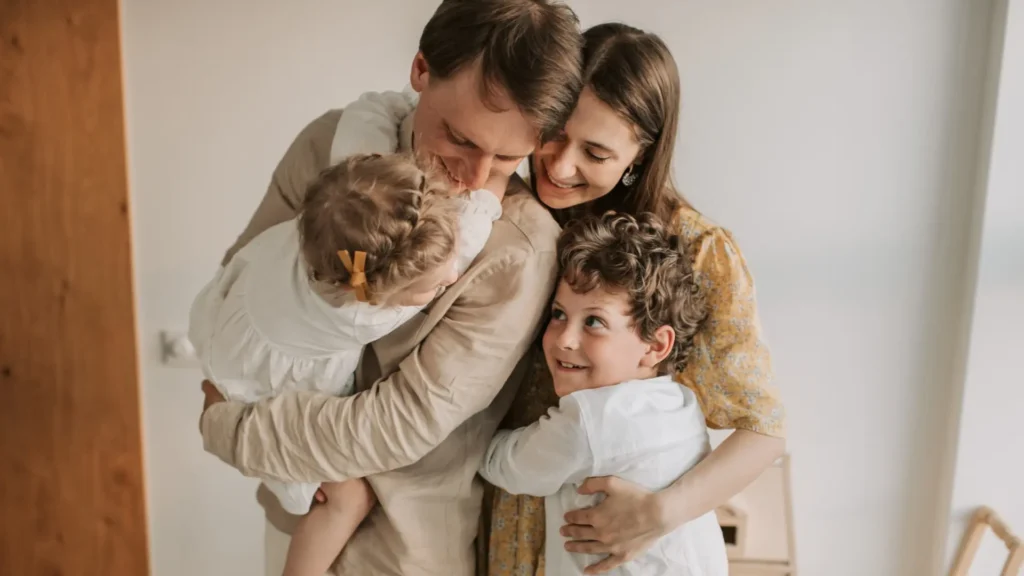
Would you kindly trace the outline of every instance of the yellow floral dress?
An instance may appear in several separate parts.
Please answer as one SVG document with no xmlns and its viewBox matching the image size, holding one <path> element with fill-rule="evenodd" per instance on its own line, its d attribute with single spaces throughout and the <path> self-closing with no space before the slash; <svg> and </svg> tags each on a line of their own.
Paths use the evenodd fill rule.
<svg viewBox="0 0 1024 576">
<path fill-rule="evenodd" d="M 701 405 L 711 429 L 745 429 L 772 436 L 784 436 L 784 410 L 773 382 L 773 374 L 769 349 L 763 337 L 757 311 L 754 284 L 743 257 L 729 232 L 715 225 L 692 209 L 682 208 L 677 212 L 674 224 L 691 249 L 694 271 L 708 293 L 708 317 L 694 340 L 695 349 L 686 368 L 676 375 L 676 380 L 694 391 Z M 543 546 L 545 535 L 543 498 L 515 496 L 495 488 L 491 500 L 489 545 L 487 553 L 487 575 L 492 576 L 542 576 L 544 571 Z M 503 425 L 508 428 L 527 426 L 559 403 L 541 352 L 534 349 L 531 373 L 524 382 Z"/>
</svg>

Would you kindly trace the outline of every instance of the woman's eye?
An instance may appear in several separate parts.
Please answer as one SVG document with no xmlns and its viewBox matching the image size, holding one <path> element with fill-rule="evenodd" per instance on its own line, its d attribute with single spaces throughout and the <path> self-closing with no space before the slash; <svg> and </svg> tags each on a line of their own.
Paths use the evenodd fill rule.
<svg viewBox="0 0 1024 576">
<path fill-rule="evenodd" d="M 587 150 L 586 153 L 588 157 L 596 162 L 601 163 L 606 161 L 610 158 L 606 156 L 600 156 L 589 150 Z"/>
</svg>

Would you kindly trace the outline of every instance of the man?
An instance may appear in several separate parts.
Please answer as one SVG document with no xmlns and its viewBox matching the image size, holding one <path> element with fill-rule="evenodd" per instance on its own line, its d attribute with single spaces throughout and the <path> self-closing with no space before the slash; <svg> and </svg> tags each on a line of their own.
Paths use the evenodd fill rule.
<svg viewBox="0 0 1024 576">
<path fill-rule="evenodd" d="M 380 503 L 348 545 L 334 568 L 338 574 L 472 574 L 482 488 L 475 476 L 487 444 L 507 408 L 523 370 L 518 362 L 536 335 L 557 276 L 555 246 L 558 228 L 548 212 L 511 175 L 542 137 L 561 128 L 580 91 L 580 37 L 577 20 L 569 8 L 549 0 L 444 0 L 425 28 L 411 70 L 410 84 L 420 95 L 417 108 L 402 126 L 400 147 L 434 159 L 458 189 L 486 188 L 504 196 L 503 213 L 475 264 L 418 317 L 368 349 L 356 378 L 360 394 L 345 399 L 295 393 L 250 406 L 225 401 L 211 404 L 200 421 L 207 449 L 244 473 L 290 481 L 335 481 L 366 477 Z M 294 217 L 308 181 L 328 165 L 335 128 L 343 111 L 335 109 L 315 120 L 299 134 L 275 171 L 267 194 L 228 257 L 265 229 Z"/>
</svg>

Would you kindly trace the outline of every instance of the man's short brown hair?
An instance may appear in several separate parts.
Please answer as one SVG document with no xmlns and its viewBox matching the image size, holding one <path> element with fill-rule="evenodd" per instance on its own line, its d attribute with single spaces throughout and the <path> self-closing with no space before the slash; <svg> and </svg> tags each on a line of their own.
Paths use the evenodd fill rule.
<svg viewBox="0 0 1024 576">
<path fill-rule="evenodd" d="M 576 14 L 563 3 L 550 0 L 443 0 L 425 27 L 418 45 L 434 78 L 446 79 L 479 60 L 482 74 L 482 94 L 484 102 L 493 105 L 495 94 L 506 94 L 546 138 L 562 128 L 572 111 L 582 88 L 581 72 L 582 39 Z"/>
<path fill-rule="evenodd" d="M 559 259 L 563 279 L 575 293 L 585 293 L 597 287 L 613 292 L 623 292 L 628 300 L 634 328 L 643 340 L 652 341 L 658 328 L 667 325 L 675 331 L 675 345 L 660 366 L 662 373 L 677 372 L 685 366 L 692 348 L 692 341 L 706 314 L 706 304 L 703 290 L 695 278 L 691 262 L 680 237 L 669 233 L 658 218 L 648 212 L 636 217 L 620 213 L 608 212 L 600 216 L 592 215 L 570 222 L 558 240 Z"/>
</svg>

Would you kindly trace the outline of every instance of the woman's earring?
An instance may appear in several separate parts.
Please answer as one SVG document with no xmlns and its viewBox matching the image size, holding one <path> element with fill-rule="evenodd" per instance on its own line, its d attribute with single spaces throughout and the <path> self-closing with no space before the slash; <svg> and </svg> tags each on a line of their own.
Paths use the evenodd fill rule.
<svg viewBox="0 0 1024 576">
<path fill-rule="evenodd" d="M 635 183 L 638 178 L 638 175 L 634 169 L 636 165 L 631 165 L 627 171 L 623 175 L 621 181 L 623 185 L 627 187 L 631 187 Z"/>
</svg>

